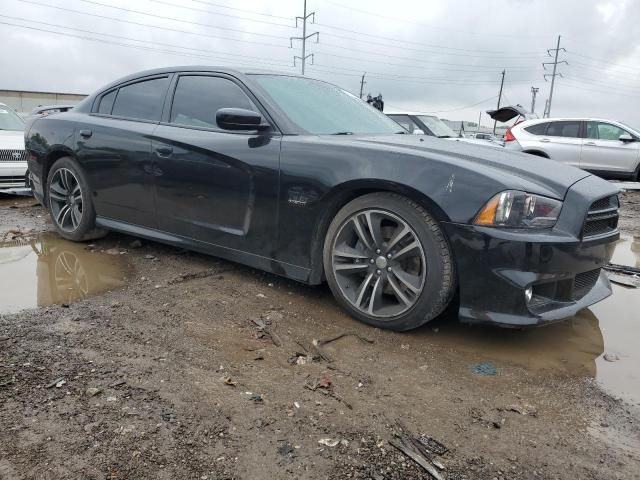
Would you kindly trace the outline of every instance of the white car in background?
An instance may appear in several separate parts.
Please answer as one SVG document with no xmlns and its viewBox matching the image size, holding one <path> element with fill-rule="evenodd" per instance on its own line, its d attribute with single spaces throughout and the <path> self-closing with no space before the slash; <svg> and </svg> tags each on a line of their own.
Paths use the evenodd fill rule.
<svg viewBox="0 0 640 480">
<path fill-rule="evenodd" d="M 546 119 L 529 120 L 515 124 L 505 133 L 505 148 L 548 158 L 578 167 L 603 177 L 640 181 L 640 132 L 619 122 L 603 119 L 575 118 L 544 118 Z"/>
<path fill-rule="evenodd" d="M 387 116 L 395 121 L 411 134 L 435 136 L 436 137 L 450 141 L 454 141 L 498 148 L 502 148 L 502 144 L 498 142 L 489 140 L 461 137 L 457 134 L 441 120 L 435 116 L 427 114 L 415 112 L 385 112 Z"/>
<path fill-rule="evenodd" d="M 24 145 L 24 121 L 9 107 L 4 104 L 0 103 L 0 192 L 4 192 L 23 189 L 28 186 L 26 153 Z"/>
</svg>

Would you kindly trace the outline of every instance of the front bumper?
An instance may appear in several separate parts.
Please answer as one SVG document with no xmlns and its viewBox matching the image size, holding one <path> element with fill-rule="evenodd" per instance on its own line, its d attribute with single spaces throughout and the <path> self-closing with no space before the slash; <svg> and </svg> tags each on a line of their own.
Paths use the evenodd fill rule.
<svg viewBox="0 0 640 480">
<path fill-rule="evenodd" d="M 20 162 L 3 162 L 0 163 L 0 192 L 7 192 L 16 189 L 23 189 L 28 186 L 27 162 L 22 161 Z"/>
<path fill-rule="evenodd" d="M 451 244 L 458 274 L 460 306 L 459 315 L 462 321 L 515 327 L 541 325 L 570 318 L 580 310 L 608 297 L 612 292 L 608 279 L 602 269 L 611 259 L 619 234 L 616 228 L 601 234 L 589 236 L 584 233 L 588 213 L 595 201 L 616 194 L 616 188 L 609 183 L 590 175 L 573 185 L 566 194 L 562 210 L 554 228 L 549 230 L 505 229 L 444 222 L 443 226 Z M 529 299 L 525 296 L 528 288 L 533 296 Z"/>
<path fill-rule="evenodd" d="M 612 293 L 611 286 L 602 268 L 611 258 L 619 233 L 591 242 L 558 242 L 557 238 L 527 240 L 525 233 L 514 233 L 510 239 L 503 231 L 500 236 L 495 236 L 495 229 L 456 224 L 445 224 L 445 230 L 449 236 L 457 266 L 460 294 L 459 316 L 462 321 L 515 327 L 541 325 L 570 318 L 580 310 L 604 299 Z M 586 289 L 579 290 L 576 279 L 587 278 L 591 275 L 595 278 L 586 285 Z M 525 290 L 532 286 L 533 298 L 528 302 L 525 297 Z"/>
</svg>

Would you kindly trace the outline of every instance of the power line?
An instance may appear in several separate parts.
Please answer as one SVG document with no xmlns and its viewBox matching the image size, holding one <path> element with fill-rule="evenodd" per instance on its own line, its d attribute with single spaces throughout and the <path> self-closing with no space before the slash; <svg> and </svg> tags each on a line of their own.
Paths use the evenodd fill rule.
<svg viewBox="0 0 640 480">
<path fill-rule="evenodd" d="M 208 49 L 201 49 L 166 43 L 140 39 L 129 37 L 105 33 L 96 32 L 96 31 L 80 29 L 57 24 L 32 20 L 20 17 L 14 17 L 0 14 L 0 17 L 8 19 L 15 20 L 69 30 L 95 35 L 105 36 L 122 40 L 146 43 L 163 47 L 168 47 L 196 51 L 196 52 L 213 53 L 220 55 L 225 55 L 234 57 L 238 57 L 250 59 L 253 61 L 263 61 L 264 57 L 242 55 L 240 54 L 223 52 L 206 48 Z M 20 26 L 15 24 L 11 25 Z"/>
<path fill-rule="evenodd" d="M 604 64 L 611 65 L 620 68 L 624 68 L 639 71 L 640 67 L 636 66 L 621 65 L 616 63 L 587 56 L 577 53 L 571 50 L 566 53 L 573 55 L 586 59 L 599 63 Z"/>
<path fill-rule="evenodd" d="M 160 0 L 146 0 L 154 3 L 166 5 L 171 7 L 184 9 L 197 12 L 206 13 L 210 15 L 215 15 L 244 20 L 259 23 L 278 26 L 288 28 L 295 28 L 291 25 L 288 25 L 271 21 L 264 20 L 254 19 L 247 17 L 212 11 L 212 10 L 194 7 L 190 7 L 185 5 L 176 4 L 171 2 Z M 78 0 L 88 3 L 97 3 L 86 0 Z M 107 5 L 111 8 L 116 8 L 109 5 Z M 97 4 L 104 5 L 99 3 Z"/>
<path fill-rule="evenodd" d="M 202 0 L 190 0 L 193 2 L 221 8 L 249 13 L 256 15 L 269 17 L 282 19 L 286 20 L 290 20 L 290 17 L 274 15 L 265 13 L 255 12 L 251 10 L 228 6 L 208 1 Z"/>
<path fill-rule="evenodd" d="M 165 50 L 139 45 L 129 44 L 98 38 L 96 38 L 44 29 L 36 27 L 21 25 L 0 21 L 0 24 L 36 31 L 44 32 L 61 36 L 77 38 L 105 44 L 120 46 L 154 52 L 165 53 L 182 56 L 201 58 L 211 58 L 215 59 L 229 61 L 229 58 L 222 58 L 210 55 L 205 55 L 186 52 L 179 52 L 171 50 Z M 264 62 L 261 61 L 262 64 L 287 68 L 292 68 L 292 66 L 278 63 Z M 247 65 L 240 62 L 234 62 L 233 60 L 229 63 L 233 63 L 237 65 Z M 257 61 L 253 60 L 250 62 L 254 63 Z"/>
<path fill-rule="evenodd" d="M 386 15 L 380 14 L 366 10 L 347 6 L 330 0 L 324 0 L 328 3 L 340 8 L 355 11 L 359 13 L 378 17 L 384 19 L 412 24 L 432 29 L 437 29 L 458 32 L 456 33 L 470 35 L 474 36 L 478 35 L 502 37 L 531 38 L 539 38 L 545 35 L 504 34 L 483 32 L 481 33 L 467 30 L 455 29 L 433 25 L 395 17 L 391 17 Z"/>
<path fill-rule="evenodd" d="M 287 49 L 290 48 L 286 45 L 281 45 L 269 43 L 265 43 L 261 41 L 253 41 L 224 36 L 194 32 L 167 27 L 126 20 L 88 12 L 42 3 L 32 0 L 14 0 L 20 2 L 73 13 L 111 21 L 161 30 L 199 36 L 203 37 L 220 39 L 244 43 L 265 46 Z M 239 30 L 237 30 L 243 33 L 251 33 Z"/>
<path fill-rule="evenodd" d="M 503 51 L 490 51 L 469 49 L 446 46 L 442 45 L 430 44 L 402 39 L 378 35 L 335 26 L 316 22 L 316 25 L 327 28 L 351 33 L 364 36 L 403 43 L 406 44 L 412 44 L 429 48 L 467 52 L 472 52 L 474 55 L 466 54 L 462 56 L 483 56 L 492 57 L 499 56 L 499 58 L 510 57 L 522 58 L 524 56 L 529 56 L 540 57 L 539 52 L 522 52 L 511 55 L 505 55 Z M 357 40 L 356 38 L 343 36 L 330 33 L 328 35 L 338 38 L 353 40 Z M 371 43 L 376 45 L 391 46 L 385 43 Z M 491 54 L 493 55 L 479 55 L 478 53 Z M 394 47 L 397 48 L 404 48 L 404 46 L 400 47 Z M 447 53 L 452 55 L 454 53 Z"/>
<path fill-rule="evenodd" d="M 141 11 L 122 7 L 118 7 L 90 0 L 77 0 L 86 3 L 101 6 L 124 12 L 137 14 L 155 18 L 208 28 L 212 28 L 229 31 L 269 38 L 286 39 L 286 36 L 252 32 L 240 29 L 237 29 L 211 24 L 189 21 Z M 16 0 L 21 2 L 34 4 L 42 6 L 56 8 L 64 10 L 72 11 L 74 10 L 41 3 L 30 0 Z M 78 13 L 86 13 L 81 11 Z"/>
</svg>

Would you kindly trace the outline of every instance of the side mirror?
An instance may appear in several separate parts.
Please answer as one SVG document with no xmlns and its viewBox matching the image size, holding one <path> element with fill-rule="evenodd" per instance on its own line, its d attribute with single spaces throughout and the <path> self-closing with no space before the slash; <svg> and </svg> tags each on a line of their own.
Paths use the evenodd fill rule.
<svg viewBox="0 0 640 480">
<path fill-rule="evenodd" d="M 633 142 L 637 140 L 629 134 L 624 134 L 619 137 L 619 140 L 624 143 Z"/>
<path fill-rule="evenodd" d="M 412 134 L 417 135 L 423 135 L 426 133 L 421 129 L 414 129 L 412 133 Z"/>
<path fill-rule="evenodd" d="M 216 113 L 216 122 L 219 127 L 226 130 L 264 130 L 270 127 L 268 124 L 263 124 L 261 115 L 257 112 L 249 110 L 236 108 L 221 108 Z"/>
</svg>

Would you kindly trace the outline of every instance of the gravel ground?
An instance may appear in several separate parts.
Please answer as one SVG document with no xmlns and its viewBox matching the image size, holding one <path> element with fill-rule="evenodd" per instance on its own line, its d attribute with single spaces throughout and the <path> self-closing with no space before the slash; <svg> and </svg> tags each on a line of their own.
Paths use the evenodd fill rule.
<svg viewBox="0 0 640 480">
<path fill-rule="evenodd" d="M 497 375 L 476 375 L 471 367 L 492 357 L 488 351 L 460 351 L 439 332 L 457 321 L 451 313 L 415 332 L 401 334 L 370 328 L 353 320 L 338 309 L 326 287 L 308 287 L 232 263 L 112 233 L 91 246 L 83 246 L 88 258 L 115 254 L 127 265 L 118 272 L 126 286 L 65 305 L 52 305 L 0 316 L 0 479 L 277 479 L 411 479 L 430 478 L 423 470 L 389 444 L 401 421 L 413 435 L 428 434 L 450 449 L 439 457 L 447 479 L 640 479 L 640 408 L 603 394 L 588 375 L 554 368 L 531 369 L 505 360 L 491 362 Z M 13 238 L 51 230 L 45 211 L 30 199 L 0 198 L 0 237 Z M 640 234 L 640 192 L 622 195 L 621 228 L 628 233 Z M 521 331 L 486 329 L 480 331 L 502 342 L 517 341 Z M 312 339 L 327 339 L 343 333 L 350 334 L 323 346 L 324 360 L 313 347 Z M 461 325 L 461 336 L 475 335 L 478 330 Z"/>
</svg>

